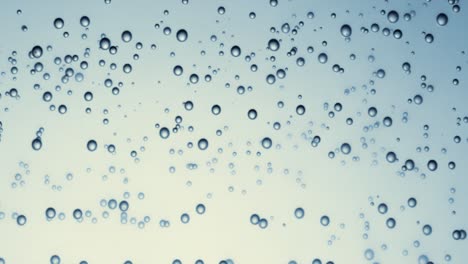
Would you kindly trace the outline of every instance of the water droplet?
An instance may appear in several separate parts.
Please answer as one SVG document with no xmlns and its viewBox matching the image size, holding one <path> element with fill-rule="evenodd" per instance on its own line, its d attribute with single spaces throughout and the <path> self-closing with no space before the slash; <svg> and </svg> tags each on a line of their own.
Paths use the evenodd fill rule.
<svg viewBox="0 0 468 264">
<path fill-rule="evenodd" d="M 186 30 L 185 29 L 181 29 L 176 33 L 176 37 L 179 42 L 185 42 L 187 39 L 188 38 L 188 34 Z"/>
<path fill-rule="evenodd" d="M 98 145 L 97 146 L 97 142 L 94 140 L 89 140 L 87 143 L 87 149 L 92 152 L 96 150 Z"/>
</svg>

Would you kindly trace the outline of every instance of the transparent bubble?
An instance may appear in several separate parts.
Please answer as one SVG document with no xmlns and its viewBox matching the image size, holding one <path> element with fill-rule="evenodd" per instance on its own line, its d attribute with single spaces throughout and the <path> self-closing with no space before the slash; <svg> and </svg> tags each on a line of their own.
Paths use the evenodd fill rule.
<svg viewBox="0 0 468 264">
<path fill-rule="evenodd" d="M 432 229 L 431 225 L 425 224 L 427 225 L 424 225 L 422 230 L 424 235 L 428 236 L 432 234 Z"/>
<path fill-rule="evenodd" d="M 443 26 L 447 25 L 448 21 L 448 16 L 444 13 L 439 13 L 436 18 L 437 23 L 439 26 Z"/>
<path fill-rule="evenodd" d="M 327 63 L 328 59 L 328 55 L 325 53 L 320 53 L 318 56 L 318 61 L 322 64 L 323 64 Z"/>
<path fill-rule="evenodd" d="M 174 75 L 179 76 L 181 76 L 183 74 L 183 70 L 182 66 L 178 65 L 174 67 L 173 70 Z"/>
<path fill-rule="evenodd" d="M 389 12 L 388 11 L 387 18 L 390 23 L 394 23 L 398 22 L 399 18 L 399 15 L 397 11 L 393 10 Z"/>
<path fill-rule="evenodd" d="M 131 41 L 133 37 L 131 32 L 127 30 L 126 30 L 122 32 L 121 37 L 122 41 L 126 43 L 130 42 Z"/>
<path fill-rule="evenodd" d="M 190 221 L 190 217 L 187 213 L 183 213 L 185 214 L 182 214 L 180 219 L 182 223 L 186 224 Z"/>
<path fill-rule="evenodd" d="M 204 214 L 206 210 L 206 208 L 204 204 L 198 204 L 196 207 L 196 212 L 201 215 L 202 214 Z"/>
<path fill-rule="evenodd" d="M 350 37 L 352 33 L 352 29 L 351 28 L 348 24 L 345 24 L 341 26 L 340 31 L 341 35 L 344 37 Z"/>
<path fill-rule="evenodd" d="M 230 51 L 232 56 L 235 57 L 239 57 L 241 54 L 241 49 L 240 47 L 236 45 L 237 46 L 233 46 Z"/>
<path fill-rule="evenodd" d="M 169 129 L 166 127 L 162 127 L 159 132 L 160 137 L 163 139 L 167 139 L 169 137 L 170 133 Z"/>
<path fill-rule="evenodd" d="M 298 219 L 302 219 L 304 217 L 305 213 L 303 208 L 299 207 L 300 208 L 296 208 L 294 212 L 295 217 Z"/>
<path fill-rule="evenodd" d="M 395 228 L 396 224 L 396 220 L 393 218 L 388 218 L 386 221 L 386 226 L 390 229 L 391 229 Z"/>
<path fill-rule="evenodd" d="M 81 219 L 83 215 L 83 213 L 81 209 L 75 209 L 73 212 L 73 217 L 77 220 Z"/>
<path fill-rule="evenodd" d="M 82 16 L 80 19 L 80 25 L 83 27 L 88 27 L 90 24 L 90 20 L 88 16 Z"/>
<path fill-rule="evenodd" d="M 27 221 L 27 220 L 26 216 L 22 215 L 18 215 L 16 219 L 17 224 L 21 226 L 25 225 Z"/>
<path fill-rule="evenodd" d="M 32 142 L 32 145 L 31 143 L 33 150 L 39 151 L 37 150 L 40 150 L 42 147 L 42 141 L 40 137 L 36 137 Z"/>
<path fill-rule="evenodd" d="M 197 144 L 199 149 L 202 150 L 206 150 L 208 148 L 209 144 L 207 139 L 203 138 L 199 140 Z"/>
<path fill-rule="evenodd" d="M 299 115 L 303 115 L 305 112 L 306 111 L 305 106 L 302 105 L 298 105 L 296 108 L 296 113 Z"/>
<path fill-rule="evenodd" d="M 184 29 L 180 29 L 178 32 L 177 30 L 176 37 L 179 42 L 185 42 L 187 40 L 188 36 L 188 32 Z"/>
<path fill-rule="evenodd" d="M 262 147 L 266 149 L 270 149 L 271 148 L 273 143 L 271 139 L 268 137 L 266 137 L 262 139 L 261 142 Z"/>
<path fill-rule="evenodd" d="M 249 119 L 251 120 L 255 120 L 257 117 L 257 111 L 255 109 L 251 109 L 247 112 L 249 113 L 247 114 Z"/>
<path fill-rule="evenodd" d="M 322 226 L 328 226 L 330 224 L 330 220 L 328 216 L 325 215 L 320 218 L 320 222 Z"/>
<path fill-rule="evenodd" d="M 268 46 L 269 50 L 274 51 L 278 51 L 280 47 L 280 44 L 278 40 L 276 39 L 270 39 L 268 43 Z"/>
<path fill-rule="evenodd" d="M 375 255 L 373 250 L 371 249 L 366 249 L 364 253 L 364 255 L 365 259 L 369 261 L 373 260 Z"/>
<path fill-rule="evenodd" d="M 96 141 L 94 140 L 89 140 L 87 143 L 87 149 L 92 152 L 96 150 L 98 146 Z"/>
<path fill-rule="evenodd" d="M 425 38 L 424 38 L 427 43 L 432 43 L 434 40 L 434 36 L 431 34 L 429 33 L 425 35 Z"/>
<path fill-rule="evenodd" d="M 342 152 L 345 156 L 346 155 L 350 154 L 351 150 L 351 145 L 348 143 L 344 143 L 340 146 L 341 154 Z"/>
<path fill-rule="evenodd" d="M 59 256 L 58 255 L 54 255 L 52 256 L 51 256 L 50 260 L 50 264 L 60 264 L 61 262 L 61 260 Z"/>
<path fill-rule="evenodd" d="M 50 207 L 46 209 L 45 214 L 47 219 L 51 219 L 55 218 L 56 214 L 56 210 L 54 208 Z"/>
<path fill-rule="evenodd" d="M 55 28 L 58 29 L 62 29 L 64 26 L 64 20 L 61 18 L 56 18 L 53 23 Z"/>
<path fill-rule="evenodd" d="M 212 114 L 215 115 L 219 115 L 221 112 L 221 107 L 218 105 L 213 105 L 211 109 Z"/>
<path fill-rule="evenodd" d="M 388 211 L 388 206 L 384 203 L 382 203 L 378 205 L 378 210 L 380 214 L 386 214 Z"/>
<path fill-rule="evenodd" d="M 427 164 L 427 168 L 431 171 L 433 171 L 437 170 L 438 166 L 438 165 L 437 161 L 433 160 L 429 160 Z"/>
</svg>

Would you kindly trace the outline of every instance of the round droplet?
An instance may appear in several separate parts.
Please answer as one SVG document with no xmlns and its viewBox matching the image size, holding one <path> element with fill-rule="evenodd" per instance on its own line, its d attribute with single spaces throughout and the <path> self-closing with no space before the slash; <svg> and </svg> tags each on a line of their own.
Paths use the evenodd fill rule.
<svg viewBox="0 0 468 264">
<path fill-rule="evenodd" d="M 389 12 L 388 11 L 387 18 L 390 23 L 396 23 L 399 19 L 399 15 L 397 11 L 393 10 Z"/>
<path fill-rule="evenodd" d="M 45 214 L 47 219 L 51 220 L 52 219 L 56 216 L 56 210 L 54 208 L 50 207 L 48 209 L 47 207 Z"/>
<path fill-rule="evenodd" d="M 97 142 L 94 140 L 89 140 L 87 143 L 87 149 L 92 152 L 96 150 L 97 148 Z"/>
<path fill-rule="evenodd" d="M 257 111 L 254 109 L 250 109 L 248 112 L 248 118 L 252 120 L 255 120 L 257 117 Z"/>
<path fill-rule="evenodd" d="M 32 142 L 32 146 L 33 150 L 36 150 L 37 151 L 41 149 L 42 147 L 42 141 L 40 137 L 36 137 Z"/>
<path fill-rule="evenodd" d="M 436 18 L 437 24 L 441 26 L 445 26 L 448 22 L 448 16 L 444 13 L 439 13 Z"/>
<path fill-rule="evenodd" d="M 429 160 L 427 164 L 427 168 L 431 171 L 433 171 L 437 170 L 438 166 L 438 165 L 437 161 L 433 160 Z"/>
<path fill-rule="evenodd" d="M 428 236 L 432 234 L 432 229 L 431 225 L 425 224 L 427 225 L 424 225 L 422 230 L 424 235 Z"/>
<path fill-rule="evenodd" d="M 218 105 L 213 105 L 211 109 L 212 114 L 217 115 L 219 115 L 221 112 L 221 107 Z"/>
<path fill-rule="evenodd" d="M 21 215 L 17 216 L 17 217 L 16 221 L 18 225 L 22 226 L 26 224 L 27 220 L 26 216 L 22 215 Z"/>
<path fill-rule="evenodd" d="M 351 145 L 348 143 L 343 143 L 340 148 L 341 152 L 345 155 L 348 155 L 351 151 Z"/>
<path fill-rule="evenodd" d="M 131 41 L 132 39 L 132 33 L 130 31 L 126 30 L 127 31 L 123 31 L 121 35 L 121 38 L 123 42 L 127 43 Z"/>
<path fill-rule="evenodd" d="M 271 138 L 267 137 L 266 137 L 262 139 L 261 143 L 262 147 L 266 149 L 270 149 L 273 143 L 272 142 Z"/>
<path fill-rule="evenodd" d="M 300 208 L 296 208 L 294 212 L 295 217 L 298 219 L 302 219 L 304 217 L 305 213 L 303 208 L 299 207 Z"/>
<path fill-rule="evenodd" d="M 230 51 L 232 56 L 235 57 L 239 57 L 241 55 L 241 51 L 240 47 L 236 45 L 237 46 L 233 46 Z"/>
<path fill-rule="evenodd" d="M 80 25 L 83 27 L 88 27 L 90 25 L 90 21 L 89 17 L 85 16 L 82 16 L 80 19 Z"/>
<path fill-rule="evenodd" d="M 166 127 L 162 127 L 159 132 L 160 137 L 163 139 L 167 139 L 169 137 L 170 133 L 169 129 Z"/>
<path fill-rule="evenodd" d="M 176 65 L 173 69 L 173 71 L 174 75 L 179 76 L 183 74 L 183 70 L 182 66 L 178 65 Z"/>
<path fill-rule="evenodd" d="M 61 18 L 57 18 L 53 21 L 55 22 L 53 23 L 55 28 L 58 29 L 62 29 L 64 26 L 64 20 Z"/>
<path fill-rule="evenodd" d="M 346 38 L 346 37 L 350 37 L 352 33 L 352 29 L 351 28 L 348 24 L 345 24 L 341 26 L 340 31 L 342 36 Z"/>
<path fill-rule="evenodd" d="M 196 212 L 201 215 L 202 214 L 204 214 L 206 210 L 206 208 L 204 204 L 198 204 L 196 207 Z"/>
<path fill-rule="evenodd" d="M 320 218 L 320 222 L 322 226 L 328 226 L 330 222 L 330 220 L 328 216 L 325 215 Z"/>
<path fill-rule="evenodd" d="M 209 144 L 207 139 L 203 138 L 199 140 L 197 144 L 199 149 L 202 150 L 206 150 L 208 148 Z"/>
<path fill-rule="evenodd" d="M 306 110 L 305 106 L 303 105 L 298 105 L 296 108 L 296 113 L 299 115 L 304 115 Z"/>
<path fill-rule="evenodd" d="M 432 43 L 434 40 L 434 36 L 431 34 L 429 33 L 425 35 L 425 41 L 428 43 Z"/>
<path fill-rule="evenodd" d="M 188 38 L 188 34 L 186 30 L 185 29 L 181 29 L 176 33 L 176 37 L 179 42 L 185 42 L 187 39 Z"/>
<path fill-rule="evenodd" d="M 275 51 L 279 50 L 280 46 L 280 44 L 278 40 L 276 39 L 270 39 L 268 43 L 268 47 L 271 51 Z"/>
</svg>

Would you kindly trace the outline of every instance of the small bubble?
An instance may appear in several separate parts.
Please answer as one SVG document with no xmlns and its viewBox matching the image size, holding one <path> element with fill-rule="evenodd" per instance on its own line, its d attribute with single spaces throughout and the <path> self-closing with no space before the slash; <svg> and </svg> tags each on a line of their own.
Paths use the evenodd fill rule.
<svg viewBox="0 0 468 264">
<path fill-rule="evenodd" d="M 98 145 L 97 146 L 97 142 L 94 140 L 89 140 L 87 143 L 87 149 L 92 152 L 96 150 Z"/>
</svg>

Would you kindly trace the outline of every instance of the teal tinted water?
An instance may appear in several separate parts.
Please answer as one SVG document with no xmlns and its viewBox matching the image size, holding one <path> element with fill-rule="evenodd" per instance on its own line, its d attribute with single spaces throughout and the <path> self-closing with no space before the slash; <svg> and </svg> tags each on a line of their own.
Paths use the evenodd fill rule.
<svg viewBox="0 0 468 264">
<path fill-rule="evenodd" d="M 5 1 L 1 7 L 0 87 L 0 263 L 185 263 L 285 263 L 289 264 L 392 263 L 467 263 L 468 206 L 467 201 L 468 142 L 467 67 L 465 27 L 468 23 L 463 1 L 307 1 L 303 0 L 221 1 L 156 1 L 90 0 L 74 1 Z"/>
</svg>

